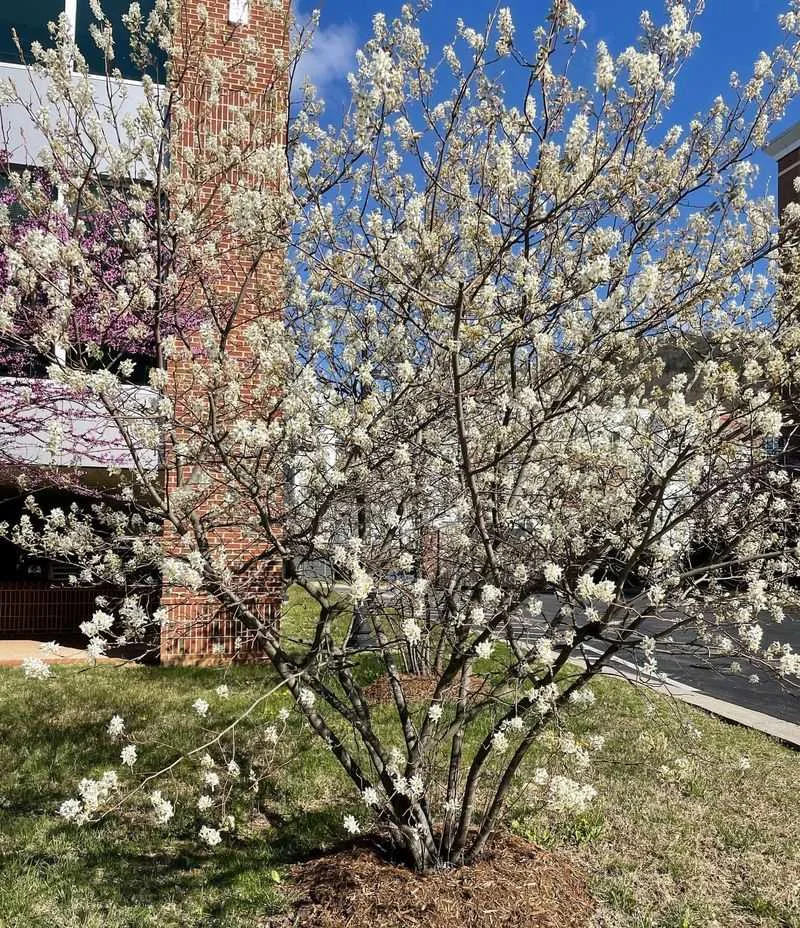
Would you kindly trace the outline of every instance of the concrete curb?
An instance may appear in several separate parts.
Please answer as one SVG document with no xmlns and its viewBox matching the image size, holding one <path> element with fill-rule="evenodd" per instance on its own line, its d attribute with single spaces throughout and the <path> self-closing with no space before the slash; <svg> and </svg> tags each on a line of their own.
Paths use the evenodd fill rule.
<svg viewBox="0 0 800 928">
<path fill-rule="evenodd" d="M 706 695 L 694 688 L 673 680 L 666 683 L 651 677 L 652 683 L 641 672 L 635 675 L 616 665 L 608 665 L 601 670 L 604 675 L 616 676 L 696 707 L 725 720 L 752 729 L 779 740 L 791 747 L 800 749 L 800 725 Z"/>
<path fill-rule="evenodd" d="M 683 701 L 729 721 L 757 730 L 796 748 L 800 748 L 800 725 L 796 724 L 753 710 L 723 701 L 698 692 L 675 696 Z"/>
</svg>

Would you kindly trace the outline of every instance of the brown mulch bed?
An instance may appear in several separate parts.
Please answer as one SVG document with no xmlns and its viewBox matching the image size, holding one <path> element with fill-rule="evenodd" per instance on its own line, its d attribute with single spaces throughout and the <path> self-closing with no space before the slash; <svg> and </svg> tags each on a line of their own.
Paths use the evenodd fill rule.
<svg viewBox="0 0 800 928">
<path fill-rule="evenodd" d="M 399 678 L 406 700 L 410 702 L 417 702 L 427 700 L 431 697 L 439 680 L 437 676 L 432 676 L 408 674 L 400 674 Z M 364 688 L 364 694 L 371 704 L 384 704 L 391 703 L 393 699 L 389 678 L 383 675 Z M 444 696 L 446 700 L 457 700 L 459 684 L 456 680 L 445 692 Z M 480 686 L 480 681 L 474 677 L 470 677 L 467 686 L 470 693 L 476 693 Z"/>
<path fill-rule="evenodd" d="M 512 836 L 503 836 L 476 865 L 421 876 L 404 867 L 386 862 L 366 840 L 293 867 L 290 875 L 298 894 L 294 911 L 287 924 L 301 928 L 479 928 L 587 928 L 595 906 L 582 876 L 562 857 Z"/>
</svg>

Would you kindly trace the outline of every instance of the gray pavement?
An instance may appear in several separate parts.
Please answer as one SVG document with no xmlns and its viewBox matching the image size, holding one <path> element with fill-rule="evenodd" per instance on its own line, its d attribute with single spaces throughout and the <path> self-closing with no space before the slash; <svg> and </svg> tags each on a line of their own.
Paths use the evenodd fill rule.
<svg viewBox="0 0 800 928">
<path fill-rule="evenodd" d="M 696 631 L 688 626 L 676 634 L 674 643 L 659 642 L 656 655 L 659 672 L 666 674 L 670 682 L 691 688 L 706 696 L 795 724 L 800 724 L 800 682 L 781 678 L 762 665 L 751 663 L 739 657 L 713 655 L 696 642 Z M 800 610 L 780 624 L 764 622 L 764 644 L 774 640 L 791 643 L 795 651 L 800 651 Z M 643 662 L 642 651 L 624 648 L 618 653 L 617 668 L 633 676 Z M 517 632 L 524 635 L 527 629 L 534 635 L 543 628 L 542 618 L 522 614 L 515 623 Z M 543 618 L 552 620 L 559 608 L 555 595 L 546 594 L 539 597 L 543 603 Z M 609 646 L 605 642 L 589 639 L 586 656 L 590 661 Z M 649 619 L 646 627 L 650 633 L 662 631 L 667 623 Z M 733 672 L 729 669 L 733 659 L 741 663 L 741 671 Z M 759 683 L 748 682 L 753 673 L 759 677 Z M 581 625 L 582 619 L 578 615 L 577 622 Z"/>
</svg>

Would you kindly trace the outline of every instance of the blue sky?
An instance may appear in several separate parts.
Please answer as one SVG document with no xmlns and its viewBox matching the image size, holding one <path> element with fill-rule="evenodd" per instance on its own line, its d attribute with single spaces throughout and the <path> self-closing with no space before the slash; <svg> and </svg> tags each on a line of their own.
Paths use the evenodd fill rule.
<svg viewBox="0 0 800 928">
<path fill-rule="evenodd" d="M 727 88 L 728 75 L 735 69 L 745 76 L 761 49 L 770 51 L 780 39 L 776 16 L 786 9 L 786 0 L 706 0 L 706 9 L 697 26 L 703 37 L 701 46 L 681 75 L 676 103 L 670 121 L 683 123 Z M 398 13 L 402 0 L 318 0 L 315 4 L 321 11 L 321 30 L 308 64 L 312 77 L 333 111 L 342 96 L 342 79 L 352 67 L 354 49 L 370 35 L 373 13 L 383 11 L 390 18 Z M 635 42 L 640 11 L 648 8 L 659 22 L 663 17 L 663 0 L 573 0 L 587 22 L 584 38 L 591 48 L 602 38 L 615 54 Z M 424 36 L 433 53 L 451 38 L 457 16 L 479 29 L 495 4 L 486 0 L 432 0 L 432 7 L 423 20 Z M 522 44 L 542 21 L 548 6 L 547 0 L 503 0 L 502 5 L 510 5 L 517 28 L 517 41 Z M 761 159 L 761 181 L 768 189 L 775 185 L 775 171 L 770 159 Z M 796 105 L 787 115 L 784 127 L 800 118 L 800 105 Z M 311 9 L 312 0 L 302 0 L 300 9 Z"/>
</svg>

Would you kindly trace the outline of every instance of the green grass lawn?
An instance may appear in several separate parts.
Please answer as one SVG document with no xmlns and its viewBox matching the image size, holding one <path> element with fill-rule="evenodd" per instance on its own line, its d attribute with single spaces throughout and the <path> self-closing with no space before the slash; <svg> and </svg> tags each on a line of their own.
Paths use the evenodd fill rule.
<svg viewBox="0 0 800 928">
<path fill-rule="evenodd" d="M 294 715 L 287 724 L 286 752 L 266 775 L 257 794 L 243 789 L 230 807 L 238 826 L 214 851 L 202 847 L 195 836 L 203 820 L 193 811 L 198 779 L 197 763 L 179 764 L 160 787 L 178 800 L 178 815 L 165 827 L 152 826 L 145 797 L 95 825 L 76 827 L 54 815 L 60 801 L 74 795 L 79 778 L 118 766 L 119 750 L 105 732 L 111 713 L 121 713 L 140 745 L 136 774 L 148 773 L 200 743 L 208 731 L 234 718 L 275 683 L 262 668 L 192 669 L 106 666 L 91 670 L 63 666 L 50 681 L 28 681 L 16 670 L 0 670 L 0 927 L 5 928 L 180 928 L 264 926 L 292 904 L 286 868 L 309 852 L 342 840 L 342 814 L 353 809 L 354 795 L 332 759 Z M 590 813 L 571 819 L 535 815 L 523 808 L 513 809 L 513 828 L 541 845 L 562 849 L 587 871 L 600 905 L 597 924 L 658 928 L 765 926 L 800 928 L 800 756 L 764 737 L 726 724 L 609 678 L 597 683 L 598 705 L 573 723 L 580 735 L 604 734 L 608 741 L 588 777 L 598 789 L 599 799 Z M 237 734 L 237 756 L 244 770 L 259 758 L 259 735 L 289 703 L 281 692 L 262 701 Z M 190 707 L 198 696 L 212 704 L 205 722 Z M 214 689 L 223 682 L 230 686 L 230 699 L 218 698 Z"/>
</svg>

